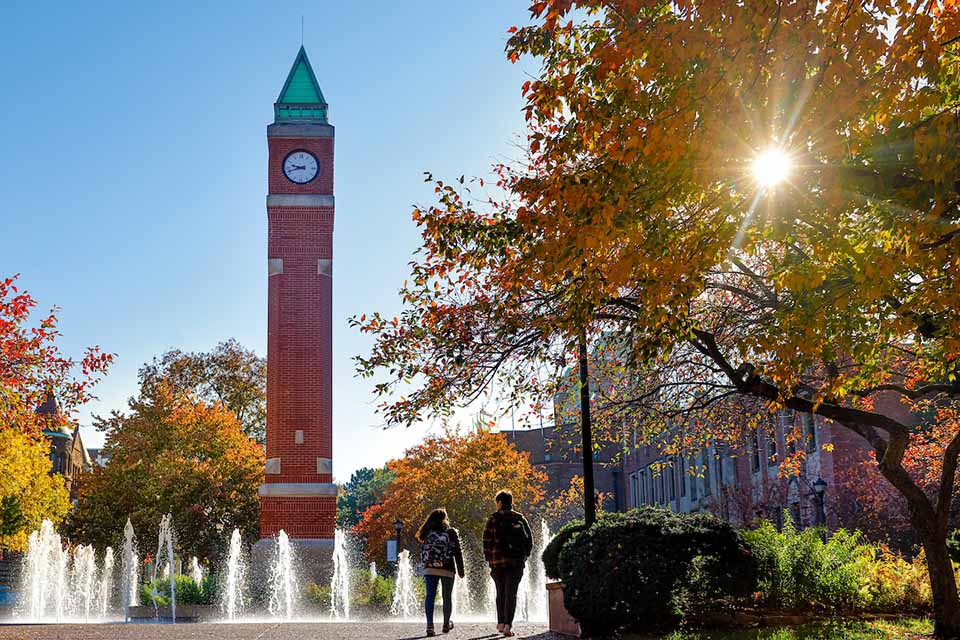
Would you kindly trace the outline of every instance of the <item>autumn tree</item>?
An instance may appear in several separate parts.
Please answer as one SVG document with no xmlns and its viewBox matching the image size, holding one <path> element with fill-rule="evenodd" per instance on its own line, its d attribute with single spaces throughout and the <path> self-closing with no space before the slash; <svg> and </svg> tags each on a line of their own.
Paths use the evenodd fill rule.
<svg viewBox="0 0 960 640">
<path fill-rule="evenodd" d="M 140 541 L 156 541 L 161 517 L 171 512 L 178 545 L 182 552 L 215 561 L 220 558 L 232 530 L 238 527 L 248 544 L 258 539 L 259 495 L 264 459 L 261 447 L 246 435 L 237 417 L 221 403 L 210 404 L 192 395 L 176 394 L 173 388 L 162 383 L 143 385 L 140 395 L 130 399 L 127 413 L 115 412 L 106 418 L 98 418 L 95 425 L 107 437 L 102 451 L 108 459 L 107 464 L 84 476 L 76 509 L 69 518 L 67 532 L 74 540 L 103 547 L 122 539 L 123 526 L 129 516 Z"/>
<path fill-rule="evenodd" d="M 495 196 L 474 196 L 482 184 L 436 184 L 439 204 L 414 211 L 425 241 L 402 293 L 407 307 L 398 319 L 362 315 L 355 323 L 378 337 L 371 356 L 358 360 L 361 373 L 388 376 L 377 384 L 388 420 L 401 423 L 441 414 L 499 384 L 513 400 L 550 397 L 580 331 L 594 343 L 616 334 L 619 375 L 611 375 L 617 407 L 649 441 L 668 436 L 669 446 L 695 446 L 745 430 L 783 409 L 820 416 L 862 437 L 874 452 L 878 471 L 905 498 L 912 526 L 926 549 L 938 636 L 960 634 L 960 602 L 946 544 L 960 443 L 954 409 L 960 398 L 958 351 L 960 347 L 960 123 L 960 68 L 955 37 L 960 31 L 960 6 L 950 0 L 786 0 L 782 2 L 539 0 L 531 4 L 532 24 L 513 31 L 507 50 L 512 61 L 529 54 L 541 62 L 540 76 L 526 83 L 529 155 L 524 164 L 498 167 Z M 874 405 L 882 392 L 901 398 L 915 416 L 917 404 L 936 402 L 940 407 L 934 425 L 888 415 Z M 909 469 L 910 457 L 933 462 L 922 475 Z"/>
<path fill-rule="evenodd" d="M 518 510 L 528 512 L 535 510 L 543 499 L 544 474 L 530 464 L 528 455 L 520 452 L 501 434 L 481 430 L 465 434 L 451 432 L 429 437 L 421 444 L 407 450 L 403 457 L 389 462 L 386 467 L 396 478 L 386 486 L 381 501 L 367 508 L 355 531 L 367 540 L 368 555 L 381 561 L 384 557 L 386 540 L 395 538 L 394 523 L 399 516 L 405 524 L 402 548 L 415 548 L 414 534 L 430 511 L 445 507 L 465 546 L 479 550 L 486 518 L 495 510 L 494 497 L 500 489 L 511 489 Z"/>
<path fill-rule="evenodd" d="M 372 506 L 380 502 L 387 487 L 395 479 L 395 475 L 386 468 L 371 468 L 365 467 L 353 472 L 348 482 L 341 485 L 337 505 L 337 527 L 349 530 L 356 526 L 361 520 L 365 511 Z"/>
<path fill-rule="evenodd" d="M 265 442 L 266 416 L 266 359 L 258 356 L 254 351 L 246 349 L 233 338 L 219 343 L 211 352 L 184 352 L 178 349 L 170 350 L 139 369 L 141 385 L 160 383 L 168 385 L 177 393 L 190 393 L 210 404 L 220 402 L 236 415 L 247 435 L 261 443 Z"/>
<path fill-rule="evenodd" d="M 59 351 L 57 340 L 60 336 L 55 308 L 37 320 L 31 316 L 38 304 L 28 292 L 19 289 L 14 277 L 0 280 L 0 502 L 3 506 L 0 527 L 0 545 L 16 550 L 25 550 L 29 531 L 39 527 L 44 518 L 59 524 L 69 509 L 70 501 L 61 476 L 51 475 L 50 444 L 42 434 L 44 428 L 54 429 L 74 422 L 76 410 L 90 399 L 92 388 L 104 375 L 112 360 L 112 355 L 103 353 L 96 347 L 88 349 L 79 362 L 65 356 Z M 57 398 L 61 410 L 55 414 L 38 414 L 36 410 L 51 393 Z"/>
</svg>

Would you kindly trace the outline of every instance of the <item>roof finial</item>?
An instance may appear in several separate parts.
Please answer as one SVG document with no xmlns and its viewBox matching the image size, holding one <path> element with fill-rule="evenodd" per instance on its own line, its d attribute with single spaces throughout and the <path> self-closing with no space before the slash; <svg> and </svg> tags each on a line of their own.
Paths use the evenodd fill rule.
<svg viewBox="0 0 960 640">
<path fill-rule="evenodd" d="M 304 16 L 302 13 L 301 18 L 301 46 L 303 46 L 304 36 Z"/>
</svg>

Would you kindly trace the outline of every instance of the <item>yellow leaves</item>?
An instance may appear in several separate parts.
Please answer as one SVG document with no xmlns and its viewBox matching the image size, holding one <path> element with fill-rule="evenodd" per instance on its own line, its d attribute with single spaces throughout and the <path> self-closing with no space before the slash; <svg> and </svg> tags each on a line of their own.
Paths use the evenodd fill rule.
<svg viewBox="0 0 960 640">
<path fill-rule="evenodd" d="M 26 529 L 6 538 L 0 537 L 0 543 L 14 550 L 25 550 L 28 535 L 32 529 L 37 529 L 44 518 L 59 523 L 68 512 L 70 507 L 69 497 L 61 475 L 50 475 L 49 441 L 42 437 L 32 436 L 13 428 L 0 427 L 0 498 L 11 496 L 16 498 L 27 523 Z"/>
</svg>

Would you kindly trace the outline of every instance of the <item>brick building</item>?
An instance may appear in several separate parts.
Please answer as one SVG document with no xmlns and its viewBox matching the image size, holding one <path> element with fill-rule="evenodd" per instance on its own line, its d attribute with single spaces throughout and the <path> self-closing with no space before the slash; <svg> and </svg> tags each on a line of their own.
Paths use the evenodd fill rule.
<svg viewBox="0 0 960 640">
<path fill-rule="evenodd" d="M 73 426 L 59 419 L 59 406 L 55 397 L 51 395 L 36 409 L 36 413 L 49 419 L 45 421 L 48 425 L 43 431 L 44 436 L 50 441 L 50 475 L 58 473 L 63 476 L 71 500 L 75 505 L 78 491 L 78 480 L 81 473 L 92 469 L 92 461 L 88 451 L 83 444 L 79 426 Z"/>
<path fill-rule="evenodd" d="M 518 450 L 529 454 L 532 465 L 546 474 L 547 480 L 545 494 L 548 500 L 568 489 L 573 478 L 582 475 L 582 460 L 578 447 L 580 438 L 579 423 L 570 422 L 558 426 L 545 426 L 541 428 L 507 431 L 501 432 Z M 594 456 L 595 491 L 607 497 L 603 507 L 619 511 L 623 506 L 623 484 L 621 480 L 621 466 L 617 458 L 617 446 L 605 445 Z"/>
</svg>

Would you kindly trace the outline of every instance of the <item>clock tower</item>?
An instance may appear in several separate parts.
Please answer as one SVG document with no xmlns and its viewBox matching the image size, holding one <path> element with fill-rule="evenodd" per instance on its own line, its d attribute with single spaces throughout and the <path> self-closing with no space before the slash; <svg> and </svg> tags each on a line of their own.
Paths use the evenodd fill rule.
<svg viewBox="0 0 960 640">
<path fill-rule="evenodd" d="M 283 529 L 302 555 L 311 555 L 310 550 L 327 552 L 334 536 L 337 488 L 332 482 L 332 243 L 334 223 L 334 127 L 328 123 L 326 103 L 304 48 L 300 49 L 274 106 L 275 120 L 266 128 L 269 154 L 266 205 L 268 221 L 268 305 L 266 465 L 260 496 L 260 550 L 272 545 L 272 538 Z"/>
</svg>

